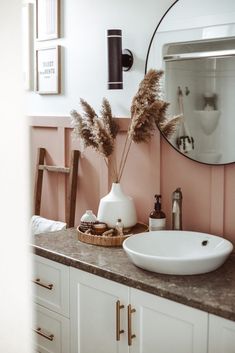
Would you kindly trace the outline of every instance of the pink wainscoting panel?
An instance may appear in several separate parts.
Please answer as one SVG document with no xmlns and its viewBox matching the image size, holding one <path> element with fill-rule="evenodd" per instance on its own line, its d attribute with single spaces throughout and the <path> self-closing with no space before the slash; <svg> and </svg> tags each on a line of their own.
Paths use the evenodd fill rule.
<svg viewBox="0 0 235 353">
<path fill-rule="evenodd" d="M 210 228 L 210 209 L 211 205 L 210 200 L 211 196 L 210 183 L 210 177 L 211 167 L 194 162 L 187 158 L 186 158 L 173 149 L 163 138 L 161 141 L 161 188 L 163 204 L 163 209 L 167 215 L 167 228 L 171 230 L 171 197 L 172 193 L 177 187 L 181 187 L 183 195 L 183 228 L 186 230 L 208 232 Z"/>
<path fill-rule="evenodd" d="M 76 207 L 75 225 L 79 225 L 81 217 L 86 210 L 91 209 L 96 215 L 101 192 L 100 183 L 100 170 L 103 164 L 101 159 L 97 155 L 92 149 L 87 149 L 81 156 L 79 161 L 78 172 L 77 200 Z M 71 135 L 71 129 L 67 128 L 66 131 L 66 163 L 69 164 L 70 155 L 71 149 L 80 149 L 78 141 L 74 140 Z"/>
<path fill-rule="evenodd" d="M 224 231 L 224 214 L 225 210 L 224 197 L 224 166 L 212 166 L 211 169 L 211 206 L 210 223 L 211 221 L 210 228 L 210 233 L 217 235 L 224 236 L 225 236 Z"/>
<path fill-rule="evenodd" d="M 133 144 L 131 148 L 121 182 L 125 193 L 133 197 L 135 202 L 139 221 L 148 222 L 148 215 L 152 211 L 155 194 L 160 192 L 160 139 L 159 134 L 156 134 L 149 144 Z M 55 165 L 62 165 L 69 166 L 71 149 L 79 149 L 79 143 L 72 138 L 69 120 L 59 118 L 31 117 L 32 133 L 32 149 L 33 165 L 35 165 L 36 151 L 38 147 L 45 147 L 50 157 L 50 164 Z M 92 150 L 88 148 L 84 153 L 79 162 L 76 213 L 75 224 L 79 224 L 79 220 L 86 209 L 91 209 L 96 213 L 98 208 L 100 197 L 104 196 L 109 190 L 111 182 L 110 174 L 103 160 Z M 46 173 L 43 184 L 42 209 L 41 215 L 47 218 L 64 220 L 66 193 L 66 189 L 65 176 Z M 121 153 L 125 137 L 125 132 L 128 126 L 128 119 L 118 119 L 121 129 L 119 136 L 117 138 L 117 158 L 120 158 Z"/>
<path fill-rule="evenodd" d="M 133 197 L 136 207 L 138 220 L 145 223 L 148 222 L 148 217 L 153 208 L 154 200 L 154 195 L 160 191 L 159 174 L 160 176 L 160 159 L 159 157 L 160 139 L 157 133 L 152 139 L 150 143 L 132 144 L 123 175 L 121 181 L 123 187 L 123 191 L 127 194 Z M 125 137 L 122 133 L 118 138 L 118 157 L 120 153 L 124 144 Z"/>
<path fill-rule="evenodd" d="M 235 243 L 235 164 L 231 164 L 233 165 L 226 166 L 225 169 L 225 215 L 224 222 L 225 226 L 224 231 L 226 238 L 227 238 L 231 240 Z"/>
<path fill-rule="evenodd" d="M 46 164 L 53 165 L 60 165 L 60 158 L 61 158 L 59 153 L 60 149 L 59 147 L 58 132 L 57 128 L 50 128 L 48 127 L 44 128 L 33 127 L 31 130 L 31 146 L 32 146 L 31 150 L 32 176 L 32 184 L 34 188 L 35 173 L 37 160 L 37 148 L 42 147 L 46 148 L 48 152 L 46 155 Z M 59 184 L 58 175 L 55 173 L 49 175 L 49 173 L 45 171 L 44 173 L 43 182 L 42 196 L 41 211 L 40 216 L 55 220 L 60 219 L 61 221 L 65 220 L 59 216 L 61 205 L 59 202 L 59 197 L 58 188 Z M 64 208 L 64 203 L 61 207 Z M 32 214 L 34 211 L 32 209 Z"/>
<path fill-rule="evenodd" d="M 155 152 L 160 148 L 159 135 L 155 135 L 150 144 L 132 145 L 123 174 L 121 182 L 124 192 L 133 197 L 135 202 L 139 221 L 144 222 L 148 222 L 148 217 L 153 205 L 153 195 L 159 191 L 159 183 L 160 161 L 159 154 Z M 79 166 L 79 175 L 78 184 L 76 222 L 79 223 L 79 220 L 85 209 L 91 208 L 95 212 L 97 212 L 100 198 L 108 193 L 112 182 L 111 175 L 102 159 L 95 152 L 88 148 L 85 152 L 83 158 L 81 158 Z M 120 132 L 117 138 L 117 149 L 116 154 L 119 162 L 125 140 L 128 119 L 119 119 L 120 128 Z M 73 148 L 79 148 L 79 143 L 71 138 L 71 129 L 67 129 L 66 134 L 66 142 L 67 146 L 66 150 L 69 151 Z"/>
<path fill-rule="evenodd" d="M 191 230 L 211 233 L 230 239 L 235 245 L 235 164 L 225 166 L 211 166 L 198 163 L 186 158 L 177 152 L 163 139 L 161 139 L 161 191 L 163 198 L 163 208 L 167 215 L 167 227 L 171 230 L 171 193 L 178 187 L 182 187 L 183 197 L 183 226 L 185 230 Z"/>
</svg>

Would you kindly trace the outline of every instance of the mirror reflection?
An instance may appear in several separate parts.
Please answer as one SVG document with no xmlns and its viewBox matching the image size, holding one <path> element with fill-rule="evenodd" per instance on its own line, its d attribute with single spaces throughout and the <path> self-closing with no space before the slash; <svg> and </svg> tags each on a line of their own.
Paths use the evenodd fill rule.
<svg viewBox="0 0 235 353">
<path fill-rule="evenodd" d="M 235 126 L 234 119 L 235 111 L 234 106 L 235 78 L 235 26 L 234 22 L 235 14 L 235 2 L 228 0 L 223 1 L 223 4 L 217 4 L 212 0 L 197 1 L 189 0 L 179 0 L 164 17 L 153 39 L 150 49 L 147 68 L 162 68 L 165 73 L 162 85 L 163 98 L 170 103 L 169 112 L 170 116 L 181 114 L 182 122 L 174 135 L 168 140 L 171 145 L 184 155 L 199 162 L 211 164 L 227 164 L 235 161 Z"/>
</svg>

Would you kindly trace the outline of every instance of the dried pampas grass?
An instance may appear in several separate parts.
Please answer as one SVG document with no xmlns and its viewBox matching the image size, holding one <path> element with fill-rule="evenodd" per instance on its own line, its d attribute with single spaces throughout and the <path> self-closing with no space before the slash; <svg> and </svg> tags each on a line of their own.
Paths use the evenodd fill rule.
<svg viewBox="0 0 235 353">
<path fill-rule="evenodd" d="M 127 160 L 128 155 L 131 147 L 132 142 L 136 143 L 149 142 L 157 127 L 161 130 L 164 135 L 168 138 L 175 132 L 182 117 L 178 116 L 170 120 L 166 115 L 169 104 L 160 98 L 160 81 L 163 75 L 163 71 L 149 70 L 142 81 L 140 82 L 138 90 L 136 94 L 133 98 L 130 111 L 131 115 L 130 124 L 127 133 L 125 143 L 123 149 L 119 166 L 116 165 L 116 159 L 110 163 L 114 182 L 120 182 Z M 102 104 L 101 112 L 99 117 L 92 107 L 83 99 L 80 100 L 83 111 L 83 116 L 74 110 L 71 113 L 73 129 L 73 136 L 79 138 L 83 149 L 90 146 L 102 156 L 103 156 L 107 165 L 110 161 L 114 151 L 115 140 L 118 132 L 118 125 L 114 119 L 108 99 L 104 98 Z"/>
<path fill-rule="evenodd" d="M 176 131 L 180 118 L 177 116 L 172 119 L 166 118 L 167 109 L 170 103 L 163 101 L 160 97 L 160 81 L 163 75 L 163 71 L 149 70 L 140 84 L 137 92 L 132 101 L 131 110 L 131 122 L 128 131 L 126 141 L 124 147 L 119 170 L 118 179 L 119 181 L 121 179 L 130 149 L 132 142 L 139 143 L 145 142 L 145 143 L 149 142 L 151 138 L 154 134 L 157 127 L 161 130 L 164 135 L 168 138 Z"/>
<path fill-rule="evenodd" d="M 73 128 L 73 135 L 75 138 L 79 138 L 82 145 L 82 149 L 85 149 L 87 147 L 92 147 L 96 152 L 100 153 L 103 157 L 108 158 L 113 153 L 114 147 L 114 140 L 116 136 L 117 132 L 117 128 L 112 116 L 111 109 L 108 112 L 104 117 L 102 113 L 100 119 L 94 110 L 85 100 L 81 99 L 80 101 L 83 109 L 83 116 L 75 110 L 71 111 L 72 122 Z M 103 112 L 107 112 L 107 109 L 111 107 L 105 101 L 105 108 L 103 104 Z"/>
<path fill-rule="evenodd" d="M 114 119 L 112 114 L 111 107 L 107 99 L 105 98 L 103 98 L 101 113 L 101 118 L 106 128 L 109 132 L 113 139 L 115 139 L 119 130 L 119 126 L 118 125 Z"/>
<path fill-rule="evenodd" d="M 162 124 L 160 122 L 159 127 L 164 136 L 168 139 L 175 133 L 179 125 L 182 121 L 183 118 L 182 115 L 179 115 L 167 121 L 163 121 L 165 122 Z"/>
<path fill-rule="evenodd" d="M 83 115 L 79 114 L 76 110 L 72 110 L 70 114 L 71 114 L 73 130 L 72 134 L 74 138 L 78 138 L 80 142 L 82 152 L 85 148 L 90 147 L 97 151 L 104 159 L 107 166 L 108 162 L 112 155 L 114 151 L 115 138 L 118 132 L 118 126 L 114 119 L 109 102 L 104 97 L 102 104 L 101 115 L 99 117 L 94 110 L 84 99 L 79 99 L 83 110 Z M 117 179 L 116 173 L 117 174 L 116 168 L 117 167 L 113 166 L 113 178 Z"/>
</svg>

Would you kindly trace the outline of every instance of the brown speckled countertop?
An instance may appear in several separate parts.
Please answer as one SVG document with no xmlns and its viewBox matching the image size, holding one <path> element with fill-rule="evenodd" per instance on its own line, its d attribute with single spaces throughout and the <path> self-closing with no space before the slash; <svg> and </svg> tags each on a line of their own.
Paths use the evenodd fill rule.
<svg viewBox="0 0 235 353">
<path fill-rule="evenodd" d="M 42 234 L 35 236 L 35 241 L 33 245 L 33 249 L 36 254 L 57 262 L 80 269 L 123 284 L 132 287 L 190 306 L 222 317 L 228 319 L 235 321 L 235 254 L 231 255 L 224 265 L 217 270 L 210 273 L 201 275 L 185 276 L 166 275 L 149 272 L 136 267 L 129 259 L 122 248 L 108 248 L 86 244 L 77 240 L 77 233 L 75 229 Z"/>
</svg>

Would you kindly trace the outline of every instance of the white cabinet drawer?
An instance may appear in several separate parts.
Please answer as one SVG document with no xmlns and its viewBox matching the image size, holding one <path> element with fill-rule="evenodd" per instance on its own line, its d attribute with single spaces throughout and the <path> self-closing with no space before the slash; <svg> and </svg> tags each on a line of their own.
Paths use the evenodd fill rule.
<svg viewBox="0 0 235 353">
<path fill-rule="evenodd" d="M 33 281 L 35 302 L 51 310 L 66 316 L 69 317 L 69 268 L 66 266 L 61 264 L 44 258 L 39 256 L 35 255 L 34 260 Z"/>
<path fill-rule="evenodd" d="M 34 329 L 35 349 L 36 352 L 45 353 L 69 353 L 70 349 L 69 338 L 70 340 L 69 329 L 69 319 L 64 317 L 45 308 L 39 305 L 35 305 L 33 329 Z"/>
</svg>

